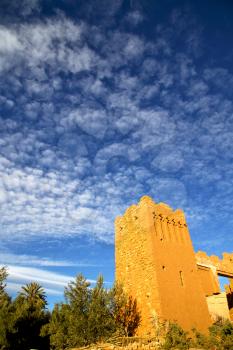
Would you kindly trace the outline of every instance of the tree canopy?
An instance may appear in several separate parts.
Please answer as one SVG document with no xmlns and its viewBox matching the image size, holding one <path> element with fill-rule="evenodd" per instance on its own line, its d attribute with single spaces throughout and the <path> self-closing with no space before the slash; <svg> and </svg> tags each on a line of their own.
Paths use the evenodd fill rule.
<svg viewBox="0 0 233 350">
<path fill-rule="evenodd" d="M 135 300 L 124 293 L 122 286 L 116 284 L 110 289 L 105 288 L 103 276 L 98 277 L 95 285 L 91 286 L 90 282 L 81 274 L 78 274 L 74 280 L 69 283 L 64 290 L 64 295 L 65 301 L 54 305 L 53 309 L 50 313 L 46 308 L 47 306 L 46 293 L 42 286 L 36 282 L 32 282 L 22 286 L 16 298 L 12 300 L 5 290 L 6 286 L 7 269 L 4 267 L 0 269 L 0 350 L 18 350 L 35 348 L 41 350 L 64 350 L 69 348 L 82 346 L 106 340 L 114 334 L 130 336 L 134 334 L 139 323 L 140 317 Z"/>
</svg>

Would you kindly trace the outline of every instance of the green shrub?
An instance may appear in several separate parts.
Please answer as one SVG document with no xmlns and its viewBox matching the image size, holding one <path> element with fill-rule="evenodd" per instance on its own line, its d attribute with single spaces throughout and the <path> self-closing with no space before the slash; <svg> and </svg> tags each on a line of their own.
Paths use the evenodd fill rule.
<svg viewBox="0 0 233 350">
<path fill-rule="evenodd" d="M 188 337 L 188 333 L 183 330 L 178 324 L 174 323 L 169 323 L 167 331 L 164 339 L 164 343 L 162 347 L 162 348 L 167 350 L 172 349 L 189 349 L 189 348 L 191 344 L 191 339 L 192 338 Z"/>
<path fill-rule="evenodd" d="M 209 328 L 210 332 L 210 343 L 218 349 L 216 350 L 232 350 L 233 348 L 233 323 L 228 320 L 222 320 L 220 319 L 214 324 Z"/>
</svg>

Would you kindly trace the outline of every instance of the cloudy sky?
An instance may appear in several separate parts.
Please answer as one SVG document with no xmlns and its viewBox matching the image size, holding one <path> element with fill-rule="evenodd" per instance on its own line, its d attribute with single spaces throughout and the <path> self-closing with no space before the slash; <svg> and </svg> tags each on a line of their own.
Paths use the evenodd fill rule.
<svg viewBox="0 0 233 350">
<path fill-rule="evenodd" d="M 184 208 L 195 248 L 219 255 L 224 251 L 232 251 L 233 243 L 233 161 L 233 39 L 233 3 L 229 0 L 172 0 L 45 0 L 1 0 L 0 9 L 0 264 L 7 265 L 10 272 L 8 290 L 14 296 L 21 285 L 35 279 L 45 287 L 51 303 L 62 299 L 64 287 L 79 271 L 92 281 L 102 272 L 108 285 L 114 281 L 114 218 L 145 194 L 150 195 L 156 202 L 164 201 L 174 208 Z"/>
</svg>

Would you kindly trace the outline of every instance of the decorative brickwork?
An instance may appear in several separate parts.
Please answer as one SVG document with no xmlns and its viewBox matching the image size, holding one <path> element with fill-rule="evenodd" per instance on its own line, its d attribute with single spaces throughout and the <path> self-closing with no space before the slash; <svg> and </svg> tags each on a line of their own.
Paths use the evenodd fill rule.
<svg viewBox="0 0 233 350">
<path fill-rule="evenodd" d="M 116 218 L 115 225 L 116 230 L 115 239 L 116 280 L 122 282 L 127 292 L 137 299 L 142 316 L 142 322 L 138 332 L 141 335 L 154 334 L 153 320 L 157 317 L 178 322 L 184 329 L 189 330 L 194 327 L 201 331 L 206 332 L 211 323 L 207 305 L 197 267 L 195 255 L 183 211 L 179 210 L 174 211 L 167 205 L 163 203 L 156 204 L 150 197 L 144 196 L 139 203 L 128 208 L 123 216 Z"/>
</svg>

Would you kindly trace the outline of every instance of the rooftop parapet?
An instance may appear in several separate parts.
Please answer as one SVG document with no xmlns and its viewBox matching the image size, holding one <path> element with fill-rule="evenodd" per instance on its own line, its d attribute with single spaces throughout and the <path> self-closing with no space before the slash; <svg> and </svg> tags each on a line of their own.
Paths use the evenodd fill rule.
<svg viewBox="0 0 233 350">
<path fill-rule="evenodd" d="M 215 255 L 208 256 L 206 252 L 200 251 L 199 250 L 196 254 L 196 260 L 198 265 L 206 266 L 211 268 L 215 268 L 217 273 L 217 274 L 233 278 L 233 253 L 223 253 L 222 255 L 222 259 Z"/>
<path fill-rule="evenodd" d="M 134 204 L 127 208 L 125 212 L 122 216 L 117 216 L 115 220 L 116 225 L 120 224 L 124 222 L 124 217 L 127 221 L 127 219 L 132 218 L 137 219 L 137 215 L 140 210 L 140 209 L 145 208 L 149 209 L 150 212 L 155 216 L 160 216 L 165 219 L 170 220 L 175 220 L 181 224 L 185 224 L 185 216 L 183 210 L 179 209 L 174 210 L 168 205 L 162 202 L 156 203 L 153 201 L 151 197 L 147 196 L 143 196 L 140 200 L 138 204 Z"/>
</svg>

